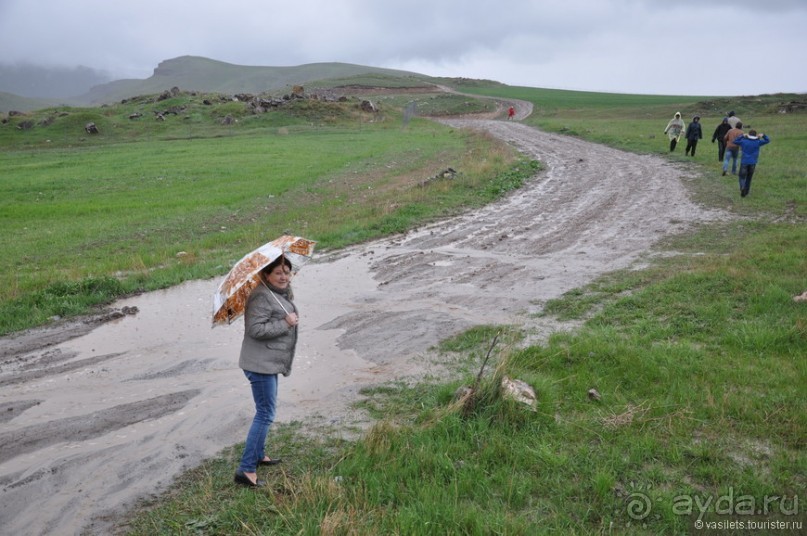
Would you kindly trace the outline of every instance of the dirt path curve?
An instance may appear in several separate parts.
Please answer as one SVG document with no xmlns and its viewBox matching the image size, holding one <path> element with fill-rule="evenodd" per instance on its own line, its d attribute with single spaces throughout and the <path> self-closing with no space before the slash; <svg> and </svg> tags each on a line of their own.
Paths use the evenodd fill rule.
<svg viewBox="0 0 807 536">
<path fill-rule="evenodd" d="M 279 419 L 338 424 L 360 417 L 349 409 L 360 387 L 427 371 L 430 345 L 475 324 L 518 323 L 540 335 L 554 326 L 530 317 L 543 303 L 606 272 L 631 265 L 661 237 L 686 230 L 689 223 L 725 217 L 690 203 L 683 182 L 689 178 L 682 169 L 656 156 L 639 156 L 555 134 L 548 134 L 513 121 L 465 120 L 446 121 L 456 127 L 486 129 L 548 166 L 517 194 L 483 209 L 395 237 L 323 256 L 300 272 L 294 283 L 301 312 L 301 342 L 292 376 L 280 380 Z M 51 338 L 61 327 L 0 340 L 0 526 L 4 535 L 107 534 L 115 527 L 115 513 L 133 506 L 137 499 L 160 491 L 187 468 L 244 438 L 251 410 L 247 384 L 236 363 L 243 325 L 209 328 L 210 301 L 217 281 L 205 280 L 124 300 L 115 307 L 136 306 L 140 313 L 106 323 L 77 338 L 35 350 L 28 344 L 42 333 Z"/>
</svg>

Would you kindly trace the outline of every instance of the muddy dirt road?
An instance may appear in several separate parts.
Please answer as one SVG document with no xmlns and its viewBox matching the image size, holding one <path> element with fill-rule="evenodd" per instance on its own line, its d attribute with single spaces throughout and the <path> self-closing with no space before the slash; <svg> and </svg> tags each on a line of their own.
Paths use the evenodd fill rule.
<svg viewBox="0 0 807 536">
<path fill-rule="evenodd" d="M 514 121 L 467 119 L 449 121 L 454 127 L 486 129 L 547 166 L 523 190 L 491 206 L 399 236 L 320 257 L 301 271 L 294 284 L 301 315 L 301 340 L 292 375 L 280 381 L 278 419 L 339 424 L 358 417 L 348 407 L 361 387 L 427 371 L 430 345 L 475 324 L 521 323 L 538 338 L 556 327 L 530 317 L 543 303 L 604 273 L 636 262 L 660 237 L 685 231 L 690 223 L 724 218 L 689 201 L 683 182 L 691 179 L 682 168 L 655 156 L 639 156 L 531 128 Z M 243 324 L 210 329 L 211 297 L 218 281 L 205 280 L 124 300 L 114 307 L 138 307 L 139 313 L 100 325 L 75 338 L 65 325 L 0 340 L 0 532 L 17 535 L 109 534 L 115 527 L 115 514 L 133 506 L 137 499 L 160 491 L 185 470 L 227 446 L 243 441 L 252 410 L 247 382 L 236 365 Z M 68 339 L 39 349 L 36 343 L 60 339 Z M 520 105 L 519 118 L 530 112 Z"/>
</svg>

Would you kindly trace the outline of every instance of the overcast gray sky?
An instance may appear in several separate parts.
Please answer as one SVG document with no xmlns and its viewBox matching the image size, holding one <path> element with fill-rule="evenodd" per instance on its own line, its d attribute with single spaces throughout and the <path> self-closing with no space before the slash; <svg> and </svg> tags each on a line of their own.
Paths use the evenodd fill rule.
<svg viewBox="0 0 807 536">
<path fill-rule="evenodd" d="M 493 79 L 511 85 L 610 92 L 694 95 L 744 95 L 781 92 L 807 92 L 807 0 L 516 0 L 512 2 L 476 0 L 304 0 L 299 2 L 262 0 L 0 0 L 0 64 L 26 63 L 45 66 L 84 66 L 107 71 L 112 78 L 148 78 L 160 61 L 190 54 L 240 65 L 290 66 L 319 62 L 341 62 L 415 71 L 426 75 Z"/>
</svg>

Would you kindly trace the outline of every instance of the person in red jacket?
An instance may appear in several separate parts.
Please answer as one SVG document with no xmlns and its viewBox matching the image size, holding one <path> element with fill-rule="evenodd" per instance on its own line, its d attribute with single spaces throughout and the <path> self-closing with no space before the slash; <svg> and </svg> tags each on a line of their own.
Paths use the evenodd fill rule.
<svg viewBox="0 0 807 536">
<path fill-rule="evenodd" d="M 515 114 L 515 108 L 512 106 L 510 106 L 508 110 L 508 120 L 512 120 Z"/>
</svg>

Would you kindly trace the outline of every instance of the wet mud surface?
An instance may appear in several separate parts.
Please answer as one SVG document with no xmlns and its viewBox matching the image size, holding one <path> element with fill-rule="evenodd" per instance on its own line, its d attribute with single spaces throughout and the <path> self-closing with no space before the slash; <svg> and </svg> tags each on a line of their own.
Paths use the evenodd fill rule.
<svg viewBox="0 0 807 536">
<path fill-rule="evenodd" d="M 662 237 L 687 231 L 691 224 L 727 217 L 691 203 L 683 183 L 692 179 L 684 169 L 655 156 L 636 155 L 555 134 L 544 133 L 514 121 L 457 118 L 446 122 L 456 127 L 484 129 L 546 165 L 523 189 L 493 205 L 395 237 L 320 256 L 302 270 L 293 283 L 300 314 L 300 341 L 292 375 L 280 381 L 278 419 L 339 426 L 363 422 L 364 417 L 351 408 L 361 388 L 401 378 L 416 378 L 429 371 L 433 344 L 476 324 L 514 323 L 525 327 L 536 342 L 559 326 L 532 315 L 546 302 L 609 271 L 632 266 Z M 115 516 L 167 487 L 182 472 L 243 439 L 252 415 L 248 383 L 237 365 L 243 323 L 210 329 L 211 302 L 218 280 L 204 280 L 123 300 L 114 307 L 137 312 L 102 320 L 65 323 L 0 339 L 0 525 L 4 534 L 109 534 L 115 530 Z M 519 102 L 517 118 L 529 114 L 529 106 Z"/>
</svg>

